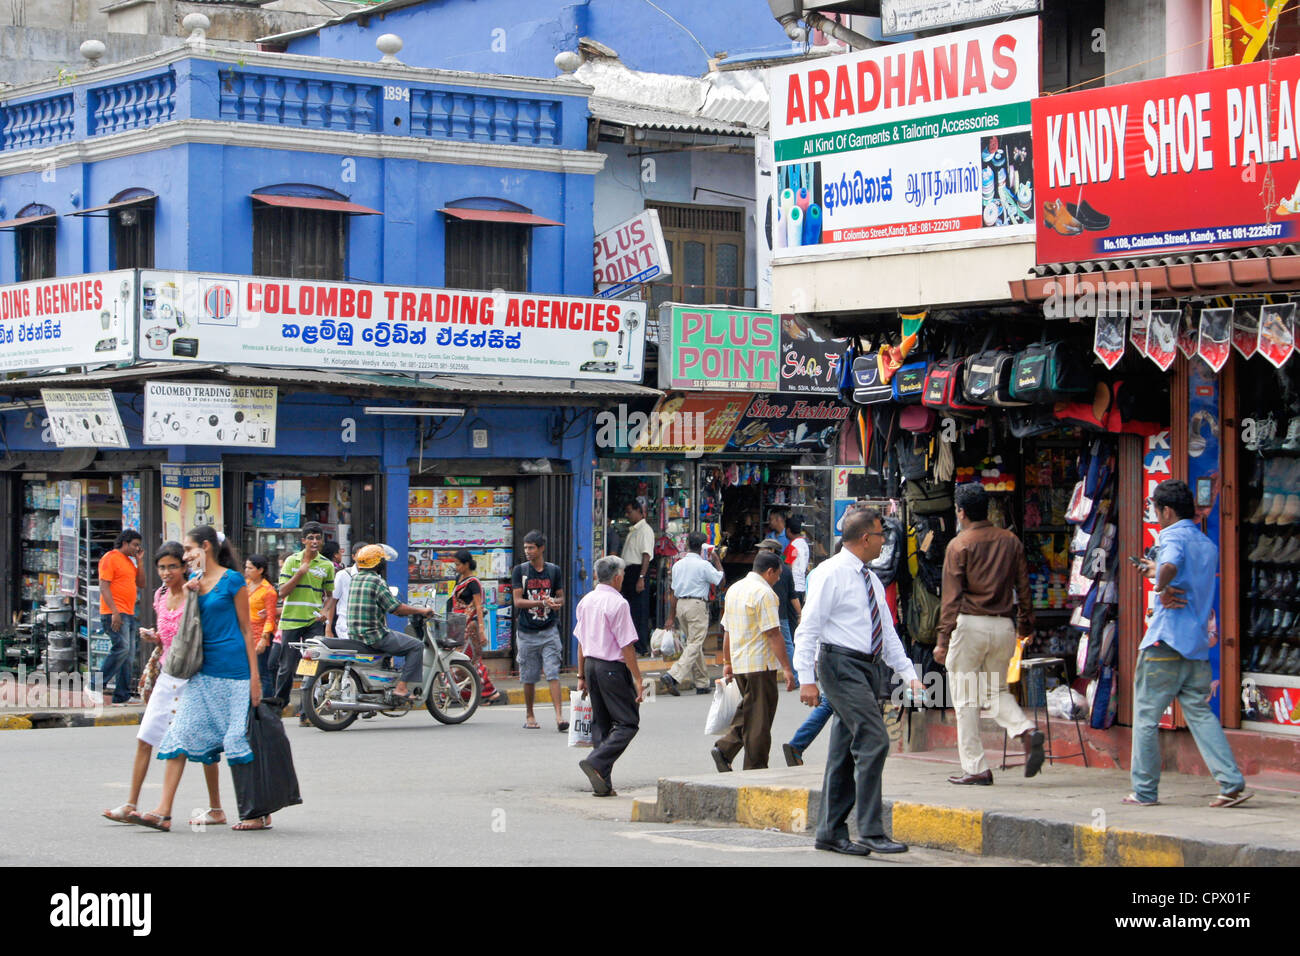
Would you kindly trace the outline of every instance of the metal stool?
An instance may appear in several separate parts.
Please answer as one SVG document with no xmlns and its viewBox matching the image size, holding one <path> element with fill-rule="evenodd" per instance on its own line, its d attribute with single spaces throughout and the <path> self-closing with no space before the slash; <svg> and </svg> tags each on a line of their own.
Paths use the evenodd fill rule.
<svg viewBox="0 0 1300 956">
<path fill-rule="evenodd" d="M 1057 755 L 1053 753 L 1053 739 L 1051 731 L 1051 716 L 1044 696 L 1042 705 L 1036 703 L 1030 705 L 1035 723 L 1039 722 L 1039 712 L 1044 712 L 1046 728 L 1044 748 L 1046 760 L 1050 766 L 1057 759 L 1063 760 L 1082 756 L 1086 768 L 1088 760 L 1078 717 L 1072 717 L 1076 730 L 1080 750 L 1072 754 Z M 1023 658 L 1020 664 L 1022 673 L 1021 686 L 1025 686 L 1025 671 L 1041 670 L 1045 689 L 1045 677 L 1048 670 L 1059 667 L 1062 684 L 1068 685 L 1068 677 L 1064 659 L 1057 657 Z M 1004 737 L 1001 770 L 1024 765 L 1023 759 L 1018 762 L 1008 763 L 1007 756 L 1009 737 L 1004 728 Z"/>
</svg>

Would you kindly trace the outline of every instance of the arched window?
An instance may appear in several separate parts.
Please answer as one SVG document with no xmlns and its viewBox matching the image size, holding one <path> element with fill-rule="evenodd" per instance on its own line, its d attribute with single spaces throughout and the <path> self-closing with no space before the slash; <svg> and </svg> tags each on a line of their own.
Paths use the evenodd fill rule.
<svg viewBox="0 0 1300 956">
<path fill-rule="evenodd" d="M 559 226 L 563 224 L 533 214 L 525 207 L 510 201 L 485 197 L 471 197 L 452 202 L 439 211 L 445 216 L 445 283 L 448 287 L 485 290 L 498 289 L 514 292 L 528 291 L 528 263 L 532 229 L 541 226 Z"/>
<path fill-rule="evenodd" d="M 34 202 L 21 209 L 14 220 L 0 224 L 0 228 L 12 228 L 15 236 L 16 266 L 16 281 L 24 281 L 51 278 L 57 274 L 56 251 L 56 233 L 57 215 L 51 207 Z"/>
<path fill-rule="evenodd" d="M 307 184 L 288 183 L 261 188 L 253 192 L 253 271 L 255 275 L 301 279 L 342 281 L 346 279 L 348 220 L 351 215 L 379 215 L 379 211 L 350 202 L 347 197 L 332 190 Z"/>
<path fill-rule="evenodd" d="M 70 215 L 109 218 L 110 269 L 153 268 L 155 264 L 154 253 L 154 231 L 157 196 L 150 190 L 138 187 L 132 187 L 119 192 L 107 203 L 71 213 Z"/>
</svg>

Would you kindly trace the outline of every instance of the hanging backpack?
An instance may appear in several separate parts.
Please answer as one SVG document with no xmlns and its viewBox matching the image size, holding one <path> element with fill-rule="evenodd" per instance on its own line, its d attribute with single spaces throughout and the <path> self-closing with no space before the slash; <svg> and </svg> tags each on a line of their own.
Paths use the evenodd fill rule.
<svg viewBox="0 0 1300 956">
<path fill-rule="evenodd" d="M 853 386 L 851 399 L 857 404 L 866 405 L 889 401 L 893 399 L 893 390 L 891 384 L 882 381 L 879 366 L 877 353 L 872 350 L 854 359 L 852 365 Z"/>
<path fill-rule="evenodd" d="M 935 363 L 928 369 L 922 401 L 925 406 L 944 412 L 963 413 L 978 413 L 983 411 L 983 406 L 965 403 L 961 387 L 965 369 L 965 359 L 951 357 Z"/>
<path fill-rule="evenodd" d="M 981 351 L 967 359 L 962 386 L 963 394 L 967 402 L 982 406 L 1017 407 L 1026 404 L 1012 399 L 1011 389 L 1015 352 L 1003 349 L 989 349 L 992 335 L 991 329 Z"/>
<path fill-rule="evenodd" d="M 941 481 L 915 480 L 908 479 L 904 492 L 904 497 L 911 512 L 920 515 L 946 514 L 952 512 L 954 505 L 954 487 L 952 482 Z"/>
<path fill-rule="evenodd" d="M 1073 396 L 1093 391 L 1094 386 L 1088 363 L 1065 341 L 1048 342 L 1044 341 L 1032 345 L 1017 354 L 1014 361 L 1010 395 L 1015 400 L 1035 404 L 1048 404 L 1068 400 Z"/>
<path fill-rule="evenodd" d="M 891 382 L 894 401 L 905 404 L 918 404 L 922 402 L 930 360 L 922 357 L 917 360 L 902 366 L 895 372 Z"/>
<path fill-rule="evenodd" d="M 937 631 L 942 607 L 941 598 L 928 587 L 918 578 L 914 578 L 906 614 L 906 625 L 908 633 L 913 642 L 924 645 L 934 645 L 937 641 Z"/>
</svg>

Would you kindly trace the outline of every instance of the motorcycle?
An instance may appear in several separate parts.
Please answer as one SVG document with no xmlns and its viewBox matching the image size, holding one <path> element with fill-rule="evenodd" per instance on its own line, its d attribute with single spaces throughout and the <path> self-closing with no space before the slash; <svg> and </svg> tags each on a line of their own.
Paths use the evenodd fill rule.
<svg viewBox="0 0 1300 956">
<path fill-rule="evenodd" d="M 407 632 L 423 642 L 424 683 L 410 685 L 410 699 L 402 700 L 392 695 L 400 674 L 389 655 L 383 655 L 364 643 L 338 638 L 314 637 L 293 645 L 303 653 L 296 674 L 314 679 L 303 699 L 303 713 L 314 726 L 325 731 L 344 730 L 359 718 L 372 718 L 377 714 L 400 718 L 412 709 L 414 702 L 422 701 L 433 718 L 444 724 L 460 724 L 469 719 L 480 705 L 481 680 L 470 658 L 461 649 L 464 644 L 452 640 L 443 632 L 443 622 L 420 616 L 411 617 Z"/>
</svg>

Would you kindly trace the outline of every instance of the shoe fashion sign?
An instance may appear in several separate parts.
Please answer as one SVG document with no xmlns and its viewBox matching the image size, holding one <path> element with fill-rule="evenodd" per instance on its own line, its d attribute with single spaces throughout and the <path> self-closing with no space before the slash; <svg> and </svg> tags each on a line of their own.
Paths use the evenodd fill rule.
<svg viewBox="0 0 1300 956">
<path fill-rule="evenodd" d="M 1294 241 L 1300 212 L 1300 56 L 1034 99 L 1032 109 L 1034 191 L 1045 212 L 1037 227 L 1037 262 L 1048 263 L 1133 256 Z M 1277 199 L 1266 207 L 1260 189 L 1267 170 L 1276 184 Z M 1193 328 L 1187 344 L 1193 346 L 1196 332 Z"/>
<path fill-rule="evenodd" d="M 800 256 L 831 256 L 940 243 L 984 243 L 993 238 L 1033 235 L 1033 169 L 1028 131 L 1030 102 L 1038 93 L 1038 19 L 1027 18 L 800 63 L 770 70 L 771 134 L 775 163 L 773 261 Z"/>
</svg>

